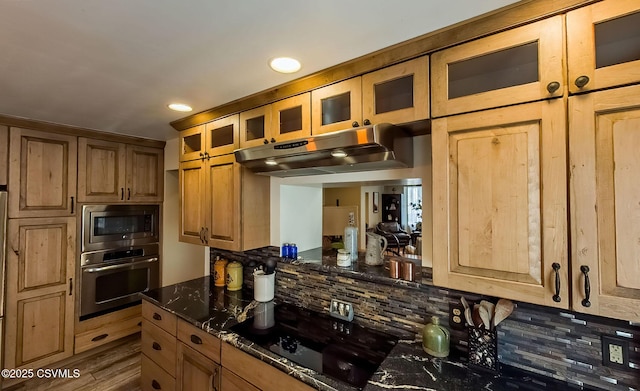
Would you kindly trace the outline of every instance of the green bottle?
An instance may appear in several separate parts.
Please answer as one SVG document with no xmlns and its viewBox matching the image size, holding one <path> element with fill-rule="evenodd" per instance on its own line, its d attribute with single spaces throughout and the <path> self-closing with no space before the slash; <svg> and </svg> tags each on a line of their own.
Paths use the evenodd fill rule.
<svg viewBox="0 0 640 391">
<path fill-rule="evenodd" d="M 436 357 L 446 357 L 449 355 L 450 337 L 450 332 L 439 324 L 439 318 L 436 316 L 432 316 L 431 323 L 426 324 L 422 333 L 422 343 L 424 351 L 430 355 Z"/>
</svg>

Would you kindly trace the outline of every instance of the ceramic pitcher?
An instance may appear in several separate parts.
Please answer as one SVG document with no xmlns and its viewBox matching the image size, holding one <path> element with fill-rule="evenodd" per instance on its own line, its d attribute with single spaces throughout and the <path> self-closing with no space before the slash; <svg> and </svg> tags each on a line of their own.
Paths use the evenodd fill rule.
<svg viewBox="0 0 640 391">
<path fill-rule="evenodd" d="M 367 236 L 367 241 L 366 256 L 365 261 L 367 265 L 383 265 L 383 254 L 387 247 L 388 243 L 386 238 L 380 235 L 368 231 Z"/>
</svg>

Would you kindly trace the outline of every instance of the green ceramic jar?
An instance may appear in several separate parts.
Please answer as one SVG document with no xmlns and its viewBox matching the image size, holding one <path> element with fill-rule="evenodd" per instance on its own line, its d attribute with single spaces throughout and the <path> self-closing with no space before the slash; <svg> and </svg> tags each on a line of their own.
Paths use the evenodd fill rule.
<svg viewBox="0 0 640 391">
<path fill-rule="evenodd" d="M 450 343 L 450 334 L 448 330 L 439 324 L 439 318 L 436 316 L 432 316 L 431 323 L 429 323 L 423 328 L 422 337 L 422 343 L 424 351 L 430 355 L 436 357 L 446 357 L 449 355 Z"/>
</svg>

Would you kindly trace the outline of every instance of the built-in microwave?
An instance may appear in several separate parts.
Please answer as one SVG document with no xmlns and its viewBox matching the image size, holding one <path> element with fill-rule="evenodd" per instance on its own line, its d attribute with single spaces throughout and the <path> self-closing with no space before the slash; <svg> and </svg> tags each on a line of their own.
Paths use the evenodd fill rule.
<svg viewBox="0 0 640 391">
<path fill-rule="evenodd" d="M 159 242 L 159 205 L 84 205 L 82 216 L 82 252 L 131 247 Z"/>
</svg>

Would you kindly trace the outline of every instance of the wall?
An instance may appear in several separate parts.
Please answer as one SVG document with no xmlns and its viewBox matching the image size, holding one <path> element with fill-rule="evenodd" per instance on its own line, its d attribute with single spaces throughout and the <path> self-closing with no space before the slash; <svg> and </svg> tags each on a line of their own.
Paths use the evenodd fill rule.
<svg viewBox="0 0 640 391">
<path fill-rule="evenodd" d="M 279 246 L 283 243 L 296 243 L 299 252 L 315 248 L 321 247 L 322 243 L 322 189 L 317 187 L 294 186 L 282 185 L 280 188 L 280 219 L 281 223 L 280 230 L 280 239 L 275 246 Z"/>
<path fill-rule="evenodd" d="M 162 259 L 161 285 L 165 286 L 203 276 L 208 274 L 208 248 L 191 244 L 183 243 L 178 241 L 180 215 L 179 201 L 178 160 L 178 138 L 167 141 L 165 148 L 165 170 L 164 191 L 162 235 Z"/>
</svg>

